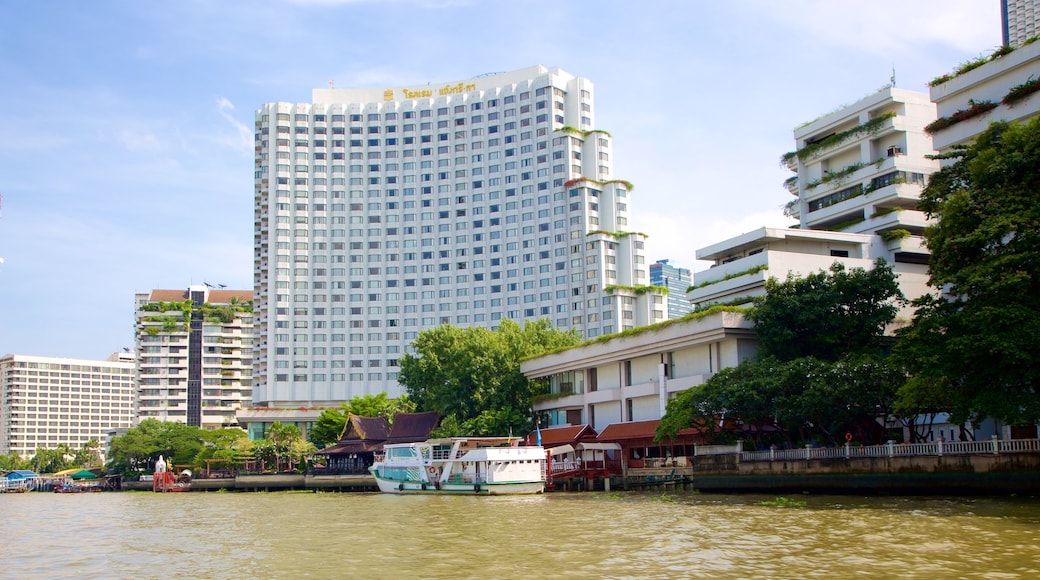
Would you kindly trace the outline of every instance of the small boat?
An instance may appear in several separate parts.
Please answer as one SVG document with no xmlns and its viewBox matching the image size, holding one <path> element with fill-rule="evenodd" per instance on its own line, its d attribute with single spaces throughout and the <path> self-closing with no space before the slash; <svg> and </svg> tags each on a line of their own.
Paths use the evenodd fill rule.
<svg viewBox="0 0 1040 580">
<path fill-rule="evenodd" d="M 74 483 L 65 482 L 55 484 L 53 490 L 54 493 L 60 493 L 64 494 L 77 493 L 98 492 L 102 491 L 100 487 L 95 485 L 90 485 L 90 486 L 74 484 Z"/>
<path fill-rule="evenodd" d="M 191 491 L 191 482 L 192 474 L 190 470 L 183 470 L 179 476 L 170 471 L 156 472 L 153 476 L 152 483 L 154 492 L 186 492 Z"/>
<path fill-rule="evenodd" d="M 546 452 L 542 446 L 520 446 L 517 437 L 456 437 L 412 443 L 388 444 L 369 469 L 381 492 L 396 494 L 475 494 L 490 495 L 535 494 L 544 492 L 546 476 Z"/>
</svg>

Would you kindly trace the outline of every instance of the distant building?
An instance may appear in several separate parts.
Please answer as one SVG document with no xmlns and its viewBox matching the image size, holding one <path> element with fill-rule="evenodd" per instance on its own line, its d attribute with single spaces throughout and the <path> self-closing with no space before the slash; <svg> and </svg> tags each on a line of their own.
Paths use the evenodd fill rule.
<svg viewBox="0 0 1040 580">
<path fill-rule="evenodd" d="M 400 360 L 420 331 L 444 324 L 496 328 L 504 318 L 519 322 L 549 318 L 555 327 L 597 337 L 664 320 L 664 296 L 646 289 L 649 283 L 642 233 L 631 231 L 632 185 L 615 177 L 612 135 L 596 126 L 593 82 L 558 69 L 536 66 L 457 82 L 361 89 L 314 89 L 311 103 L 273 102 L 255 111 L 255 222 L 254 288 L 256 297 L 254 405 L 275 408 L 334 406 L 355 396 L 386 392 L 393 398 L 403 393 L 397 381 Z"/>
<path fill-rule="evenodd" d="M 686 298 L 686 293 L 692 282 L 691 270 L 670 264 L 668 259 L 662 259 L 650 265 L 650 283 L 654 286 L 662 286 L 668 288 L 667 311 L 667 319 L 680 318 L 692 311 L 692 306 Z"/>
<path fill-rule="evenodd" d="M 106 452 L 107 435 L 111 430 L 131 427 L 134 418 L 135 365 L 131 353 L 116 353 L 104 361 L 9 354 L 0 358 L 0 455 L 14 452 L 25 458 L 34 455 L 38 449 L 52 449 L 64 443 L 76 451 L 93 439 L 101 444 L 101 451 Z"/>
<path fill-rule="evenodd" d="M 137 363 L 140 385 L 137 395 L 137 420 L 149 418 L 183 423 L 208 429 L 237 426 L 236 411 L 252 401 L 252 355 L 253 333 L 252 291 L 212 289 L 204 285 L 191 285 L 188 290 L 156 290 L 136 295 L 136 337 Z"/>
<path fill-rule="evenodd" d="M 1028 39 L 1040 33 L 1040 0 L 1001 0 L 1003 42 L 1003 46 L 1018 46 Z"/>
<path fill-rule="evenodd" d="M 798 173 L 784 183 L 795 199 L 788 204 L 786 213 L 800 222 L 793 228 L 764 228 L 697 250 L 697 258 L 714 262 L 710 269 L 694 273 L 694 287 L 688 298 L 698 307 L 719 303 L 740 304 L 764 293 L 764 281 L 770 277 L 784 280 L 789 273 L 803 275 L 827 269 L 837 260 L 849 267 L 871 268 L 875 260 L 883 257 L 893 268 L 904 294 L 911 299 L 927 293 L 927 254 L 922 235 L 929 220 L 916 206 L 928 175 L 939 169 L 939 162 L 927 157 L 935 152 L 930 138 L 923 128 L 936 119 L 935 107 L 925 94 L 889 87 L 795 130 L 796 150 L 783 156 L 789 168 Z M 901 321 L 909 320 L 909 309 L 900 314 Z"/>
</svg>

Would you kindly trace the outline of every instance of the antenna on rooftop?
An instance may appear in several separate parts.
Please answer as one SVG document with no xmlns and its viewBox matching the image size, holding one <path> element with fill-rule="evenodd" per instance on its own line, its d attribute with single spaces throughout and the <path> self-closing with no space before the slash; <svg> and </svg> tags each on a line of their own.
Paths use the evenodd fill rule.
<svg viewBox="0 0 1040 580">
<path fill-rule="evenodd" d="M 893 62 L 892 69 L 892 74 L 890 80 L 892 87 L 895 88 L 896 86 L 896 77 L 894 64 Z"/>
<path fill-rule="evenodd" d="M 329 80 L 328 83 L 329 89 L 334 89 L 334 82 L 333 80 Z"/>
</svg>

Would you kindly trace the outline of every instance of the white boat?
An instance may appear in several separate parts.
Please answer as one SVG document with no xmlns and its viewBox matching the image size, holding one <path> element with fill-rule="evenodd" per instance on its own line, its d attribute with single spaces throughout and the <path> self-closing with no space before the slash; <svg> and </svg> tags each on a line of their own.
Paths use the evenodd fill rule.
<svg viewBox="0 0 1040 580">
<path fill-rule="evenodd" d="M 382 455 L 377 455 L 374 463 L 369 469 L 376 481 L 381 492 L 397 494 L 425 493 L 430 494 L 481 494 L 486 495 L 535 494 L 543 492 L 546 478 L 546 453 L 542 446 L 520 446 L 518 439 L 503 437 L 456 437 L 412 443 L 386 444 Z"/>
</svg>

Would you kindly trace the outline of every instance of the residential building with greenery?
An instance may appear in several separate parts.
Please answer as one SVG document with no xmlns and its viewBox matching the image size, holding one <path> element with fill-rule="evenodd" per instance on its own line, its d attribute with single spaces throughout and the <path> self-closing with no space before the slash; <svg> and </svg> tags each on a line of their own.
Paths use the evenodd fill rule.
<svg viewBox="0 0 1040 580">
<path fill-rule="evenodd" d="M 771 276 L 783 280 L 789 273 L 803 274 L 829 268 L 834 261 L 841 261 L 850 267 L 869 267 L 880 257 L 893 266 L 905 295 L 910 299 L 927 293 L 927 254 L 922 235 L 929 220 L 916 206 L 928 175 L 939 169 L 939 162 L 928 157 L 935 153 L 925 127 L 936 119 L 935 107 L 926 94 L 887 87 L 794 130 L 796 149 L 782 156 L 782 162 L 795 173 L 784 185 L 794 198 L 786 206 L 786 214 L 799 222 L 789 228 L 764 228 L 699 249 L 696 258 L 713 262 L 708 270 L 696 272 L 688 297 L 697 308 L 720 303 L 743 303 L 764 293 L 764 281 Z M 901 319 L 906 321 L 910 312 L 903 312 Z"/>
<path fill-rule="evenodd" d="M 252 401 L 253 313 L 251 291 L 216 289 L 203 285 L 192 285 L 186 290 L 154 290 L 136 295 L 136 349 L 139 386 L 136 399 L 137 421 L 147 418 L 179 422 L 207 429 L 237 426 L 236 411 Z"/>
</svg>

